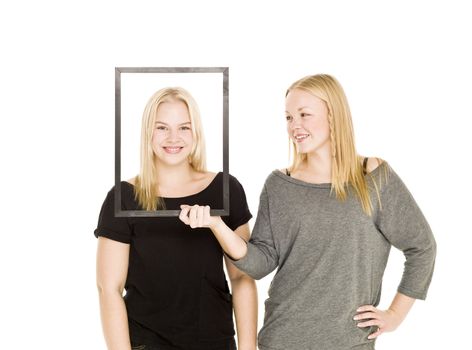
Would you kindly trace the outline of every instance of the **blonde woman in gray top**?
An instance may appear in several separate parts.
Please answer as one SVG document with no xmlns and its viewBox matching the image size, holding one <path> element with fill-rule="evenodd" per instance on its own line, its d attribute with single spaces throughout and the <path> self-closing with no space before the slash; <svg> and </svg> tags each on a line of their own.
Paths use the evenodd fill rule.
<svg viewBox="0 0 472 350">
<path fill-rule="evenodd" d="M 428 224 L 410 193 L 399 177 L 386 162 L 376 158 L 361 157 L 356 152 L 349 106 L 341 85 L 334 77 L 327 75 L 315 75 L 300 79 L 291 85 L 286 94 L 286 115 L 288 135 L 294 148 L 294 162 L 288 169 L 275 170 L 268 176 L 261 194 L 258 214 L 250 241 L 246 243 L 225 225 L 220 218 L 209 216 L 209 207 L 182 206 L 181 220 L 193 227 L 209 227 L 235 265 L 258 280 L 278 268 L 269 290 L 269 297 L 265 303 L 265 317 L 258 341 L 260 350 L 316 349 L 323 350 L 374 349 L 375 339 L 383 333 L 395 330 L 403 321 L 416 299 L 425 299 L 433 271 L 436 252 L 436 244 Z M 395 297 L 387 310 L 378 309 L 382 280 L 391 245 L 403 251 L 406 259 L 403 275 Z"/>
</svg>

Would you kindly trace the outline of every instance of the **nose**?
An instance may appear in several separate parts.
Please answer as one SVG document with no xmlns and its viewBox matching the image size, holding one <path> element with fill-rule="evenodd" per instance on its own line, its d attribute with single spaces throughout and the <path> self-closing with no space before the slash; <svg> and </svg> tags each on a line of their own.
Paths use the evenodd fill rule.
<svg viewBox="0 0 472 350">
<path fill-rule="evenodd" d="M 290 130 L 294 130 L 302 128 L 302 119 L 296 116 L 294 117 L 293 117 L 292 121 L 289 125 Z"/>
<path fill-rule="evenodd" d="M 178 142 L 180 138 L 178 131 L 178 130 L 172 128 L 168 130 L 167 137 L 167 141 L 172 142 Z"/>
</svg>

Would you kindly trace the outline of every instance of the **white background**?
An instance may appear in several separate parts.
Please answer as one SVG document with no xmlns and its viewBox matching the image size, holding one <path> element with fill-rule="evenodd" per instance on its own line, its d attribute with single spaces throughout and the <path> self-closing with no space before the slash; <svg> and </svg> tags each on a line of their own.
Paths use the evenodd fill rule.
<svg viewBox="0 0 472 350">
<path fill-rule="evenodd" d="M 351 105 L 359 154 L 386 158 L 407 184 L 430 223 L 438 243 L 436 269 L 426 302 L 418 301 L 398 331 L 381 336 L 376 349 L 471 349 L 470 324 L 471 305 L 470 248 L 472 244 L 470 219 L 471 199 L 470 179 L 472 55 L 470 49 L 471 20 L 466 1 L 292 1 L 277 5 L 272 2 L 174 1 L 115 1 L 106 6 L 102 2 L 32 1 L 2 2 L 0 9 L 1 66 L 0 85 L 2 216 L 0 251 L 0 348 L 103 349 L 95 280 L 95 260 L 96 240 L 92 234 L 102 202 L 113 183 L 114 91 L 114 66 L 230 66 L 230 171 L 245 186 L 251 211 L 256 214 L 260 189 L 270 170 L 287 166 L 288 144 L 284 128 L 284 93 L 289 84 L 303 76 L 322 72 L 333 74 L 342 82 Z M 386 272 L 381 307 L 387 307 L 401 278 L 402 256 L 394 250 Z M 261 318 L 270 276 L 258 282 Z M 213 131 L 207 126 L 206 135 Z"/>
<path fill-rule="evenodd" d="M 165 87 L 182 87 L 190 93 L 197 103 L 200 112 L 207 154 L 207 167 L 215 172 L 223 171 L 223 73 L 121 73 L 121 154 L 121 180 L 127 180 L 136 175 L 140 165 L 140 146 L 142 117 L 144 109 L 148 101 L 155 92 Z"/>
</svg>

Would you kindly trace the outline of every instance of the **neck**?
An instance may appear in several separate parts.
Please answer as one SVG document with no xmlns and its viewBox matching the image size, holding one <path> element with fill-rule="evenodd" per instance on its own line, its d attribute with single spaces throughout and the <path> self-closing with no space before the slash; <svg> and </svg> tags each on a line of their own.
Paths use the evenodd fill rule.
<svg viewBox="0 0 472 350">
<path fill-rule="evenodd" d="M 331 151 L 330 147 L 324 147 L 324 148 L 315 152 L 308 153 L 306 160 L 302 165 L 305 171 L 307 172 L 315 178 L 320 179 L 324 182 L 331 182 L 332 166 L 332 160 Z"/>
<path fill-rule="evenodd" d="M 196 171 L 186 162 L 181 163 L 183 164 L 171 165 L 163 164 L 157 161 L 156 167 L 157 179 L 159 186 L 168 187 L 173 187 L 181 185 L 183 183 L 188 183 L 193 177 Z"/>
</svg>

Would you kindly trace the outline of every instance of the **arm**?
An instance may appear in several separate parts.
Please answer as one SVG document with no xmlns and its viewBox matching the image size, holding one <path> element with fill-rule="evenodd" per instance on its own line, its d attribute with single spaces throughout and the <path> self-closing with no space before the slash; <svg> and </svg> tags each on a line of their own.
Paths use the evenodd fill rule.
<svg viewBox="0 0 472 350">
<path fill-rule="evenodd" d="M 378 309 L 371 305 L 363 305 L 356 311 L 360 313 L 353 318 L 356 320 L 372 319 L 368 321 L 359 323 L 359 327 L 376 326 L 380 328 L 367 338 L 372 339 L 385 332 L 393 331 L 400 325 L 410 310 L 416 299 L 425 299 L 433 273 L 436 251 L 436 245 L 434 237 L 426 220 L 411 194 L 395 172 L 390 167 L 387 182 L 384 186 L 381 197 L 381 203 L 382 207 L 376 218 L 376 224 L 379 230 L 390 243 L 404 253 L 406 260 L 403 275 L 397 293 L 388 310 L 384 311 Z"/>
<path fill-rule="evenodd" d="M 233 306 L 235 315 L 238 341 L 238 349 L 243 350 L 256 350 L 257 334 L 257 291 L 255 281 L 247 275 L 236 268 L 226 256 L 225 258 L 226 266 L 230 280 L 233 297 Z M 235 233 L 247 241 L 249 238 L 249 226 L 247 223 L 237 228 Z"/>
<path fill-rule="evenodd" d="M 192 206 L 184 205 L 180 205 L 182 210 L 179 216 L 179 219 L 186 224 L 193 228 L 202 227 L 206 227 L 210 228 L 224 251 L 235 260 L 238 260 L 246 255 L 247 251 L 247 247 L 246 243 L 242 237 L 228 227 L 223 221 L 220 216 L 210 216 L 210 206 L 200 206 L 196 205 Z"/>
<path fill-rule="evenodd" d="M 379 231 L 393 246 L 402 251 L 405 257 L 405 263 L 402 278 L 397 291 L 411 298 L 425 300 L 433 274 L 436 254 L 436 243 L 430 227 L 427 221 L 413 197 L 403 182 L 393 170 L 389 168 L 387 183 L 383 186 L 381 194 L 381 208 L 375 218 L 375 223 Z"/>
<path fill-rule="evenodd" d="M 210 221 L 209 226 L 218 241 L 225 252 L 234 260 L 238 260 L 244 257 L 247 253 L 247 245 L 246 243 L 249 239 L 249 227 L 247 235 L 242 235 L 237 232 L 241 227 L 236 230 L 237 231 L 232 231 L 223 221 L 220 217 L 210 217 Z"/>
<path fill-rule="evenodd" d="M 97 260 L 97 284 L 99 296 L 100 309 L 103 331 L 108 350 L 131 350 L 127 315 L 125 304 L 122 295 L 127 274 L 129 254 L 129 244 L 119 242 L 103 237 L 99 237 L 98 241 Z"/>
<path fill-rule="evenodd" d="M 196 205 L 195 206 L 181 205 L 182 210 L 179 217 L 183 222 L 193 228 L 200 227 L 209 227 L 230 259 L 234 259 L 232 262 L 236 267 L 255 279 L 260 279 L 272 272 L 278 265 L 279 258 L 274 242 L 270 220 L 268 198 L 265 186 L 260 197 L 259 208 L 256 220 L 250 240 L 247 244 L 225 224 L 221 218 L 216 216 L 210 216 L 210 208 Z"/>
</svg>

